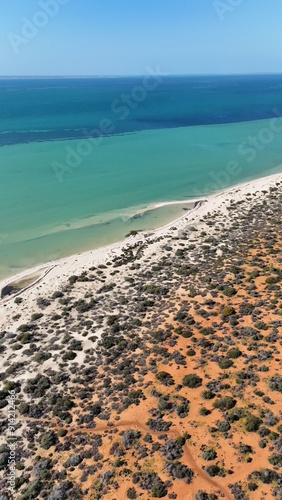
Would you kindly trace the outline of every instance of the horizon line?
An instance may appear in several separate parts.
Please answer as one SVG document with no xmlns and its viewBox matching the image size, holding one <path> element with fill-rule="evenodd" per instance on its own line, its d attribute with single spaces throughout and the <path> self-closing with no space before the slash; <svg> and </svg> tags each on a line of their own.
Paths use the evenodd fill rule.
<svg viewBox="0 0 282 500">
<path fill-rule="evenodd" d="M 109 75 L 105 75 L 100 75 L 4 75 L 0 76 L 0 80 L 5 79 L 44 79 L 53 78 L 64 79 L 68 78 L 75 79 L 83 78 L 87 79 L 118 78 L 135 78 L 147 76 L 146 74 L 134 74 L 114 75 L 116 74 Z M 163 74 L 162 76 L 166 78 L 173 77 L 182 77 L 205 76 L 245 76 L 268 75 L 282 75 L 282 72 L 259 72 L 245 73 L 238 72 L 234 73 L 183 73 Z"/>
</svg>

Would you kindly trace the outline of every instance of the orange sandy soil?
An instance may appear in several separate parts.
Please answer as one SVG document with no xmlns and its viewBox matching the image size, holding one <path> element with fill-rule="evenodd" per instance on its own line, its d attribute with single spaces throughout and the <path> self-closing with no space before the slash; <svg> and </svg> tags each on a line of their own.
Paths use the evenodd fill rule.
<svg viewBox="0 0 282 500">
<path fill-rule="evenodd" d="M 97 492 L 102 491 L 101 498 L 108 500 L 126 500 L 128 488 L 134 486 L 140 498 L 144 500 L 151 499 L 150 493 L 141 489 L 132 483 L 131 474 L 127 476 L 122 472 L 124 468 L 136 471 L 138 464 L 142 471 L 155 471 L 163 481 L 172 480 L 172 486 L 168 488 L 168 493 L 175 492 L 178 499 L 193 499 L 196 492 L 201 490 L 218 495 L 217 498 L 234 499 L 227 484 L 239 482 L 247 492 L 247 476 L 254 471 L 263 468 L 273 468 L 268 461 L 271 442 L 263 449 L 258 445 L 261 438 L 257 432 L 247 432 L 244 425 L 245 417 L 233 423 L 227 437 L 221 432 L 210 433 L 209 428 L 215 426 L 217 421 L 222 419 L 222 411 L 213 407 L 214 399 L 204 400 L 201 395 L 204 389 L 204 384 L 219 377 L 223 372 L 227 375 L 225 380 L 231 387 L 220 392 L 220 396 L 233 395 L 237 400 L 237 407 L 249 409 L 256 417 L 262 408 L 270 409 L 277 417 L 282 410 L 281 394 L 270 391 L 267 381 L 271 376 L 281 374 L 281 341 L 275 344 L 273 357 L 260 363 L 256 358 L 253 362 L 258 365 L 265 364 L 270 371 L 264 372 L 255 371 L 260 380 L 254 386 L 250 381 L 235 391 L 237 372 L 246 368 L 244 355 L 234 360 L 234 366 L 224 370 L 219 367 L 218 363 L 209 359 L 210 349 L 204 350 L 196 342 L 178 335 L 175 346 L 171 347 L 166 340 L 162 344 L 171 353 L 178 349 L 185 357 L 187 349 L 193 347 L 196 355 L 186 358 L 187 366 L 179 365 L 172 361 L 168 363 L 153 355 L 146 359 L 147 368 L 151 358 L 157 359 L 156 366 L 157 372 L 165 371 L 172 375 L 175 382 L 173 386 L 166 387 L 156 380 L 156 374 L 149 371 L 138 385 L 138 389 L 142 389 L 145 397 L 137 406 L 133 404 L 119 414 L 112 410 L 108 422 L 95 418 L 96 427 L 92 429 L 75 426 L 75 421 L 82 412 L 76 407 L 73 412 L 73 422 L 68 427 L 60 422 L 60 428 L 64 427 L 69 432 L 65 438 L 60 438 L 61 442 L 75 435 L 86 435 L 90 441 L 92 434 L 101 434 L 103 443 L 99 450 L 103 456 L 101 469 L 82 483 L 80 466 L 68 471 L 68 477 L 83 488 L 86 500 L 98 498 Z M 249 277 L 254 269 L 252 259 L 260 247 L 265 268 L 258 277 L 251 279 L 261 300 L 265 300 L 265 304 L 260 309 L 263 320 L 268 326 L 268 330 L 259 332 L 264 336 L 270 333 L 270 321 L 282 320 L 282 315 L 278 316 L 273 311 L 270 304 L 273 294 L 265 280 L 271 275 L 271 270 L 277 267 L 281 268 L 281 262 L 277 261 L 282 244 L 281 236 L 275 246 L 276 253 L 268 254 L 264 239 L 252 242 L 255 248 L 241 247 L 236 255 L 236 259 L 244 257 L 244 264 L 240 266 L 240 273 L 244 275 L 242 283 L 235 285 L 236 295 L 228 297 L 221 293 L 214 299 L 216 304 L 209 308 L 215 314 L 206 319 L 198 314 L 198 305 L 204 306 L 205 300 L 213 298 L 209 291 L 190 297 L 189 292 L 189 280 L 185 291 L 185 278 L 182 286 L 175 292 L 174 300 L 170 297 L 168 307 L 155 323 L 155 327 L 167 329 L 169 325 L 174 329 L 180 326 L 187 327 L 175 319 L 175 312 L 187 304 L 190 304 L 189 315 L 203 327 L 210 327 L 213 321 L 221 323 L 222 308 L 231 305 L 237 312 L 241 303 L 246 300 L 253 305 L 258 299 L 250 295 L 247 288 L 250 284 Z M 164 469 L 164 458 L 160 452 L 150 453 L 151 443 L 147 443 L 148 457 L 138 459 L 137 449 L 146 433 L 152 434 L 153 441 L 165 442 L 157 439 L 160 434 L 165 434 L 170 438 L 182 437 L 185 431 L 191 435 L 183 447 L 183 455 L 178 459 L 193 470 L 194 477 L 191 483 L 187 484 L 181 479 L 173 480 Z M 150 395 L 153 388 L 172 397 L 182 395 L 190 401 L 188 417 L 179 418 L 174 411 L 164 412 L 164 420 L 172 422 L 170 430 L 165 432 L 151 431 L 146 423 L 150 417 L 149 409 L 157 407 L 157 398 Z M 121 442 L 120 431 L 134 429 L 140 431 L 141 436 L 134 445 L 127 450 L 122 458 L 126 463 L 121 467 L 116 467 L 115 479 L 119 485 L 118 489 L 109 487 L 107 492 L 103 490 L 99 477 L 102 472 L 111 468 L 117 457 L 109 452 L 114 441 Z M 249 500 L 272 499 L 271 485 L 263 484 L 257 479 L 258 489 L 253 492 L 248 491 Z M 174 385 L 182 383 L 182 378 L 189 373 L 196 373 L 204 380 L 200 388 L 182 387 L 176 391 Z M 40 456 L 50 456 L 59 460 L 55 468 L 59 470 L 71 452 L 54 452 L 54 447 L 45 451 L 39 447 L 37 451 Z M 202 468 L 215 462 L 227 472 L 225 477 L 210 477 Z M 215 448 L 218 457 L 210 463 L 203 459 L 201 449 L 202 444 Z M 238 339 L 233 347 L 238 347 L 243 354 L 250 355 L 250 339 Z M 252 315 L 242 315 L 238 322 L 241 327 L 254 326 Z M 222 331 L 216 332 L 218 342 L 232 331 L 232 326 L 226 322 Z M 252 446 L 253 453 L 244 455 L 240 454 L 238 450 L 239 442 Z M 261 396 L 255 394 L 253 389 L 260 390 L 271 398 L 275 404 L 271 405 L 264 403 Z M 188 327 L 192 333 L 192 338 L 197 340 L 204 337 L 193 325 Z M 256 350 L 273 347 L 262 338 L 256 346 Z M 201 417 L 199 410 L 203 407 L 209 408 L 210 414 Z M 82 464 L 84 468 L 93 464 L 92 459 L 85 459 Z M 232 274 L 226 272 L 226 281 L 232 280 Z M 152 313 L 147 313 L 146 319 L 150 320 Z M 281 297 L 278 305 L 282 313 Z M 135 355 L 140 355 L 141 351 L 135 351 Z M 226 354 L 220 349 L 218 354 Z M 207 362 L 202 366 L 203 359 Z M 58 424 L 53 423 L 57 429 Z"/>
</svg>

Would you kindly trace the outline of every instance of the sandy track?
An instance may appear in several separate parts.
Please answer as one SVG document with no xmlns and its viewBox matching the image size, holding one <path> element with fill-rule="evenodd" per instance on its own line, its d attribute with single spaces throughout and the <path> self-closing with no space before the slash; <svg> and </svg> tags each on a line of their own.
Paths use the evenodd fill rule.
<svg viewBox="0 0 282 500">
<path fill-rule="evenodd" d="M 97 425 L 95 428 L 89 428 L 71 429 L 60 426 L 52 419 L 50 423 L 56 428 L 65 429 L 69 436 L 84 433 L 89 435 L 96 434 L 106 431 L 121 429 L 125 428 L 126 430 L 134 428 L 141 429 L 147 433 L 148 432 L 152 435 L 159 435 L 161 431 L 151 431 L 148 427 L 137 420 L 129 420 L 121 421 L 112 425 L 104 424 Z M 183 447 L 183 456 L 185 459 L 185 465 L 189 466 L 203 481 L 212 487 L 215 492 L 220 492 L 226 500 L 234 500 L 234 498 L 226 488 L 217 481 L 213 479 L 199 466 L 194 458 L 187 441 Z M 179 437 L 183 435 L 183 429 L 178 428 L 174 425 L 175 429 L 170 429 L 164 433 L 172 437 Z"/>
</svg>

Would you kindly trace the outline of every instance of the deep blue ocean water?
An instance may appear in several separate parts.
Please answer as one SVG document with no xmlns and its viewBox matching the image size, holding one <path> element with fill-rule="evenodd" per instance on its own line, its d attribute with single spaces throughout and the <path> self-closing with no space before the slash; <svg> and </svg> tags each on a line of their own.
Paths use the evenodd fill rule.
<svg viewBox="0 0 282 500">
<path fill-rule="evenodd" d="M 114 124 L 114 134 L 126 133 L 147 130 L 214 124 L 221 124 L 264 119 L 272 117 L 274 108 L 280 109 L 282 115 L 282 75 L 223 76 L 159 77 L 161 81 L 150 79 L 149 85 L 156 83 L 156 89 L 147 92 L 147 97 L 134 108 L 137 103 L 131 98 L 131 104 L 126 105 L 122 100 L 122 96 L 130 96 L 135 87 L 143 87 L 143 77 L 122 78 L 40 79 L 0 80 L 0 107 L 1 111 L 0 132 L 0 145 L 48 140 L 84 137 L 86 133 L 98 127 L 101 120 L 108 117 Z M 131 111 L 126 114 L 125 107 Z"/>
</svg>

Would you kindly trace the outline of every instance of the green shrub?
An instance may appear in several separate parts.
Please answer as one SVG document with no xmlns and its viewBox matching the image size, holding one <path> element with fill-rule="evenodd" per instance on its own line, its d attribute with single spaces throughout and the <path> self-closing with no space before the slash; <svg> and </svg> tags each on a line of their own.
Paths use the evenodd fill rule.
<svg viewBox="0 0 282 500">
<path fill-rule="evenodd" d="M 203 391 L 201 395 L 204 399 L 209 400 L 213 399 L 215 397 L 215 393 L 213 393 L 213 392 L 209 390 L 204 390 L 206 391 Z"/>
<path fill-rule="evenodd" d="M 71 351 L 67 351 L 62 357 L 63 361 L 75 360 L 74 359 L 76 358 L 77 354 L 75 352 Z"/>
<path fill-rule="evenodd" d="M 211 327 L 204 327 L 200 329 L 200 333 L 204 335 L 211 335 L 215 333 L 215 330 Z"/>
<path fill-rule="evenodd" d="M 282 467 L 282 455 L 280 454 L 272 454 L 268 459 L 270 463 L 271 464 L 275 466 Z"/>
<path fill-rule="evenodd" d="M 183 418 L 187 416 L 189 412 L 189 401 L 187 400 L 185 400 L 180 403 L 180 404 L 176 406 L 175 410 L 178 417 Z"/>
<path fill-rule="evenodd" d="M 205 460 L 210 461 L 216 459 L 217 455 L 216 451 L 212 448 L 208 447 L 209 448 L 205 448 L 202 452 L 202 458 Z"/>
<path fill-rule="evenodd" d="M 257 328 L 259 330 L 267 330 L 269 328 L 267 324 L 266 323 L 262 321 L 257 321 L 259 322 L 254 323 L 255 328 Z"/>
<path fill-rule="evenodd" d="M 35 321 L 41 318 L 42 316 L 43 318 L 43 314 L 41 313 L 34 313 L 33 315 L 32 313 L 31 320 L 34 321 Z"/>
<path fill-rule="evenodd" d="M 4 386 L 4 391 L 10 391 L 15 390 L 15 392 L 19 393 L 21 391 L 21 387 L 20 382 L 6 380 Z"/>
<path fill-rule="evenodd" d="M 172 409 L 173 406 L 171 402 L 165 397 L 161 397 L 158 402 L 158 408 L 160 411 L 164 411 Z"/>
<path fill-rule="evenodd" d="M 240 453 L 244 454 L 253 453 L 253 448 L 249 445 L 241 443 L 240 442 L 239 449 Z"/>
<path fill-rule="evenodd" d="M 281 394 L 282 392 L 282 376 L 280 375 L 276 376 L 274 376 L 269 379 L 268 384 L 271 390 L 280 392 Z"/>
<path fill-rule="evenodd" d="M 226 369 L 230 368 L 234 364 L 232 360 L 227 358 L 225 358 L 221 359 L 218 363 L 220 368 L 222 369 Z"/>
<path fill-rule="evenodd" d="M 196 353 L 194 349 L 190 348 L 186 353 L 186 355 L 190 357 L 195 355 Z"/>
<path fill-rule="evenodd" d="M 166 386 L 174 385 L 174 383 L 175 383 L 173 378 L 168 372 L 162 371 L 157 373 L 156 377 L 159 382 Z"/>
<path fill-rule="evenodd" d="M 226 396 L 215 400 L 213 404 L 213 407 L 221 410 L 224 411 L 232 409 L 236 404 L 237 403 L 235 399 L 230 396 Z"/>
<path fill-rule="evenodd" d="M 135 500 L 137 497 L 136 491 L 134 487 L 132 487 L 127 490 L 127 498 L 131 500 Z"/>
<path fill-rule="evenodd" d="M 35 480 L 28 484 L 28 485 L 22 492 L 22 494 L 20 498 L 20 500 L 30 500 L 37 499 L 43 487 L 43 483 L 42 482 L 38 480 Z"/>
<path fill-rule="evenodd" d="M 271 277 L 266 278 L 266 283 L 269 284 L 274 284 L 278 283 L 281 279 L 280 278 L 276 276 L 277 277 L 273 276 L 269 276 Z"/>
<path fill-rule="evenodd" d="M 37 375 L 35 378 L 28 380 L 24 391 L 30 394 L 34 397 L 36 398 L 43 397 L 46 393 L 47 389 L 51 387 L 51 383 L 49 378 L 44 376 L 45 375 Z"/>
<path fill-rule="evenodd" d="M 29 411 L 30 405 L 25 402 L 21 402 L 17 407 L 18 410 L 21 415 L 27 415 Z"/>
<path fill-rule="evenodd" d="M 41 351 L 39 351 L 34 355 L 33 359 L 35 362 L 42 363 L 47 360 L 51 357 L 51 354 L 47 352 Z"/>
<path fill-rule="evenodd" d="M 234 314 L 235 314 L 235 310 L 234 308 L 230 306 L 227 306 L 222 309 L 222 315 L 223 319 L 224 319 Z"/>
<path fill-rule="evenodd" d="M 189 375 L 185 375 L 182 380 L 182 383 L 185 387 L 194 388 L 200 387 L 202 384 L 202 378 L 195 374 L 187 374 Z"/>
<path fill-rule="evenodd" d="M 262 422 L 263 421 L 259 418 L 253 415 L 248 415 L 245 422 L 245 427 L 246 431 L 251 432 L 256 432 L 259 428 Z"/>
<path fill-rule="evenodd" d="M 78 279 L 78 276 L 74 275 L 73 274 L 70 278 L 69 276 L 69 282 L 70 284 L 74 284 Z"/>
<path fill-rule="evenodd" d="M 183 447 L 186 441 L 185 437 L 181 436 L 180 436 L 176 438 L 176 443 L 180 446 L 182 447 L 182 445 Z"/>
<path fill-rule="evenodd" d="M 202 407 L 201 409 L 200 407 L 199 414 L 199 415 L 204 416 L 206 416 L 210 414 L 211 412 L 212 411 L 206 408 L 207 407 Z"/>
<path fill-rule="evenodd" d="M 185 338 L 191 338 L 193 334 L 194 333 L 190 330 L 184 329 L 180 327 L 175 329 L 175 332 Z"/>
<path fill-rule="evenodd" d="M 67 433 L 67 431 L 65 429 L 61 428 L 59 429 L 58 429 L 57 433 L 59 437 L 64 437 Z"/>
<path fill-rule="evenodd" d="M 21 325 L 16 329 L 19 331 L 25 333 L 23 332 L 28 332 L 31 328 L 31 326 L 27 324 L 23 324 Z"/>
<path fill-rule="evenodd" d="M 21 344 L 26 344 L 32 342 L 33 338 L 33 334 L 28 332 L 24 332 L 26 333 L 22 333 L 18 335 L 17 334 L 16 341 L 23 343 Z"/>
<path fill-rule="evenodd" d="M 169 475 L 170 476 L 174 479 L 182 479 L 186 482 L 184 483 L 190 484 L 194 476 L 194 472 L 190 468 L 178 461 L 174 461 L 172 462 L 166 462 L 165 467 Z"/>
<path fill-rule="evenodd" d="M 21 369 L 25 364 L 25 363 L 20 362 L 16 362 L 14 363 L 13 363 L 8 367 L 6 371 L 6 375 L 14 374 L 17 370 Z M 0 353 L 5 352 L 1 350 L 1 346 L 0 348 Z M 0 392 L 2 392 L 1 390 Z"/>
<path fill-rule="evenodd" d="M 53 299 L 60 298 L 64 296 L 64 293 L 60 291 L 55 291 L 52 295 L 51 299 L 52 298 Z"/>
<path fill-rule="evenodd" d="M 239 311 L 241 315 L 248 315 L 252 314 L 253 311 L 255 307 L 254 306 L 254 305 L 248 302 L 242 302 L 239 307 Z"/>
<path fill-rule="evenodd" d="M 55 445 L 58 441 L 56 434 L 52 431 L 49 432 L 43 435 L 42 436 L 40 440 L 40 446 L 44 449 L 48 450 L 51 446 Z"/>
<path fill-rule="evenodd" d="M 219 475 L 220 471 L 220 468 L 216 465 L 211 465 L 206 467 L 205 466 L 205 470 L 208 475 L 212 477 Z"/>
<path fill-rule="evenodd" d="M 249 491 L 254 491 L 258 489 L 258 485 L 254 482 L 250 482 L 249 484 L 248 482 L 248 487 Z"/>
<path fill-rule="evenodd" d="M 227 422 L 233 423 L 236 421 L 237 421 L 246 416 L 246 410 L 243 408 L 235 408 L 231 411 L 230 411 L 226 418 L 229 421 Z"/>
<path fill-rule="evenodd" d="M 237 348 L 232 348 L 227 352 L 226 356 L 227 358 L 236 359 L 242 355 L 242 353 L 239 348 L 235 347 Z"/>
<path fill-rule="evenodd" d="M 235 289 L 232 285 L 230 285 L 225 287 L 224 286 L 223 293 L 224 295 L 229 297 L 233 296 L 237 293 Z"/>
<path fill-rule="evenodd" d="M 230 430 L 231 426 L 229 422 L 227 421 L 217 421 L 217 427 L 219 432 L 228 432 Z"/>
<path fill-rule="evenodd" d="M 178 321 L 182 321 L 187 317 L 187 313 L 184 311 L 181 310 L 176 314 L 174 319 Z"/>
<path fill-rule="evenodd" d="M 159 480 L 153 485 L 153 486 L 151 490 L 151 494 L 153 498 L 161 498 L 166 496 L 167 492 L 163 482 Z"/>
</svg>

